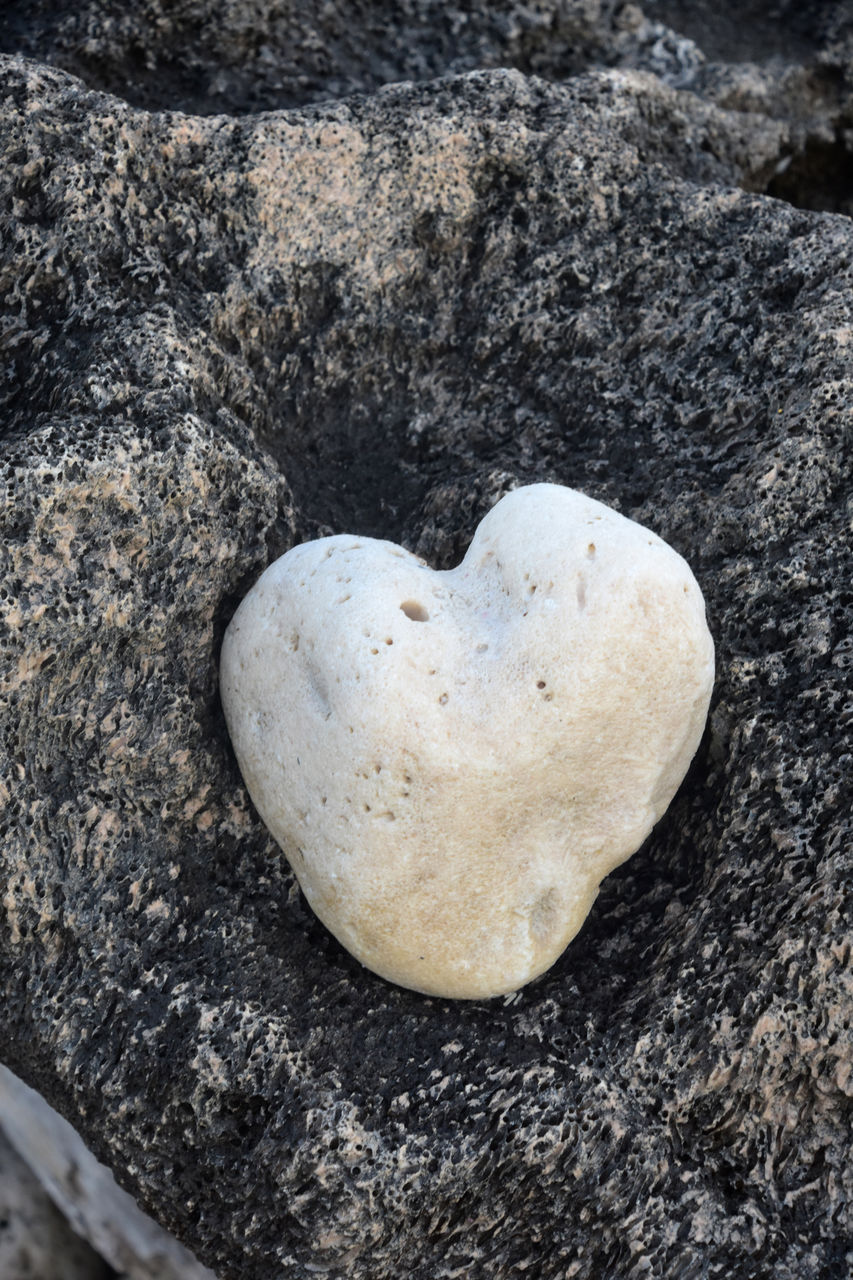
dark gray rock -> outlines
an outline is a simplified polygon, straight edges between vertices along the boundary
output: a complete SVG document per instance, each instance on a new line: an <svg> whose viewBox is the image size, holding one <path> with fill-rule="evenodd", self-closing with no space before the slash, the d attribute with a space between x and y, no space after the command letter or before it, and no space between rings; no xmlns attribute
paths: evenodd
<svg viewBox="0 0 853 1280"><path fill-rule="evenodd" d="M691 0L647 0L641 5L615 0L499 0L479 5L466 0L324 0L323 5L287 0L149 0L143 5L102 0L5 0L0 18L0 51L25 54L80 76L91 87L116 94L148 109L179 108L201 114L269 110L376 89L386 83L503 66L558 80L594 65L640 67L686 83L701 62L769 65L778 69L823 61L833 67L853 24L852 0L741 0L738 4Z"/></svg>
<svg viewBox="0 0 853 1280"><path fill-rule="evenodd" d="M140 106L166 108L180 106L200 113L278 108L375 88L390 81L418 80L485 67L508 66L557 78L583 69L591 59L607 59L618 26L619 0L548 0L531 6L520 0L501 0L487 5L421 0L332 0L317 6L290 0L150 0L144 5L116 5L108 0L9 0L0 19L0 50L26 53L78 74L93 87L121 94Z"/></svg>
<svg viewBox="0 0 853 1280"><path fill-rule="evenodd" d="M842 1280L853 1266L850 1156L853 1071L850 899L850 431L853 400L853 223L754 193L787 156L797 124L766 101L744 111L672 89L647 72L608 71L554 86L505 70L381 90L372 97L245 119L152 115L89 91L57 70L8 59L3 66L0 191L3 465L0 729L3 840L0 867L0 1003L5 1059L74 1122L129 1191L224 1277L590 1277L748 1276L754 1280ZM643 850L607 882L587 926L550 973L509 1001L458 1005L395 989L360 968L311 917L281 856L250 809L225 733L216 691L217 647L238 598L270 559L296 540L332 530L394 537L444 566L459 556L479 517L511 484L549 479L577 486L653 527L689 559L707 597L720 670L708 733L680 795Z"/></svg>

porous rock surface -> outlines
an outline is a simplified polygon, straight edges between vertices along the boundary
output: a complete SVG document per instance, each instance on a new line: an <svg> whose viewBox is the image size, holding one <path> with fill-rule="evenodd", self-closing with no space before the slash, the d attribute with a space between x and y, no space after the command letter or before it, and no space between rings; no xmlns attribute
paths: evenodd
<svg viewBox="0 0 853 1280"><path fill-rule="evenodd" d="M589 71L558 84L499 69L256 117L152 115L44 66L11 57L2 63L0 198L3 466L0 704L0 1010L3 1057L75 1123L128 1189L223 1277L644 1277L732 1276L780 1280L847 1277L851 1259L850 627L850 422L853 387L852 223L839 212L850 192L819 146L847 156L850 48L841 25L793 62L705 68L691 91L667 84L649 68ZM652 527L688 559L706 596L719 667L709 729L679 796L642 851L608 880L585 928L550 973L511 1000L460 1005L395 989L362 969L314 920L248 801L226 738L215 680L221 636L239 598L268 562L298 539L345 530L397 540L444 568L458 559L481 515L513 483L569 483ZM786 74L801 97L779 96Z"/></svg>

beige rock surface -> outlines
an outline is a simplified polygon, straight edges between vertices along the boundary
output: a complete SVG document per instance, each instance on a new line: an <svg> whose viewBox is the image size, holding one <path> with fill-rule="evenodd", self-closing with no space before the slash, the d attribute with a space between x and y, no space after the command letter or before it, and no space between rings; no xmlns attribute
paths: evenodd
<svg viewBox="0 0 853 1280"><path fill-rule="evenodd" d="M581 927L604 876L638 848L669 804L699 743L713 685L713 652L701 592L686 562L656 535L579 492L540 483L511 492L484 518L460 566L440 573L390 542L341 534L297 546L269 568L241 604L226 634L221 660L222 698L235 750L254 804L289 858L312 909L343 944L368 967L394 982L431 994L478 999L514 990L548 969Z"/></svg>

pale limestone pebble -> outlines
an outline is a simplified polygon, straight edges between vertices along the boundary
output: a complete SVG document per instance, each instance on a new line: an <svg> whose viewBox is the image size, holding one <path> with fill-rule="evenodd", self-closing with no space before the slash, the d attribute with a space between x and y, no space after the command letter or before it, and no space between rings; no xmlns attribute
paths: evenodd
<svg viewBox="0 0 853 1280"><path fill-rule="evenodd" d="M656 535L578 491L540 483L511 492L483 519L460 566L437 572L395 544L346 534L298 545L268 568L240 606L225 636L221 665L223 707L243 777L259 813L289 858L307 899L327 928L366 966L396 983L430 994L478 999L514 990L549 968L581 927L604 876L639 847L674 796L701 738L713 682L713 649L700 590L686 562Z"/></svg>
<svg viewBox="0 0 853 1280"><path fill-rule="evenodd" d="M75 1129L35 1091L0 1064L0 1280L98 1280L119 1274L122 1280L217 1280L213 1272L201 1264L184 1246L144 1212L87 1147ZM21 1190L12 1204L5 1172L14 1156L14 1182ZM2 1228L3 1218L9 1220L6 1234ZM11 1145L8 1153L3 1146L4 1138Z"/></svg>
<svg viewBox="0 0 853 1280"><path fill-rule="evenodd" d="M114 1273L86 1242L77 1236L33 1174L11 1145L0 1126L0 1277L4 1280L106 1280Z"/></svg>

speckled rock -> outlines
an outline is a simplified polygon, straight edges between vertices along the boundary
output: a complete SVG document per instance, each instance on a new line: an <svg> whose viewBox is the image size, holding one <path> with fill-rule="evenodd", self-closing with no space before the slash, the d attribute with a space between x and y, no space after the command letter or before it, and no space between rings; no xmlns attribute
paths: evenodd
<svg viewBox="0 0 853 1280"><path fill-rule="evenodd" d="M269 0L148 0L145 6L118 6L108 0L7 0L0 18L0 51L26 53L80 76L93 88L114 92L148 109L180 106L201 114L279 108L373 90L386 83L505 66L559 80L590 64L638 66L676 79L688 77L705 59L693 40L670 29L661 19L617 0L542 0L535 6L516 0L479 5L431 0L328 0L321 6ZM797 49L801 49L816 23L805 22Z"/></svg>
<svg viewBox="0 0 853 1280"><path fill-rule="evenodd" d="M849 62L853 18L849 0L745 0L720 4L710 0L646 0L642 5L618 0L497 0L479 5L462 0L325 0L321 6L290 0L147 0L144 5L103 0L5 0L0 16L0 51L27 55L78 75L92 88L114 93L146 109L179 108L201 114L270 110L374 90L387 83L503 66L559 81L592 65L649 70L673 85L691 85L707 70L757 71L775 84L787 82L779 103L783 116L804 91L818 114L829 115L844 87L839 70ZM804 82L792 92L792 76Z"/></svg>
<svg viewBox="0 0 853 1280"><path fill-rule="evenodd" d="M368 98L243 119L151 115L91 92L59 71L7 59L0 98L0 404L4 485L0 550L0 998L3 1056L76 1124L125 1186L223 1277L445 1278L734 1276L752 1280L842 1280L851 1268L850 656L850 422L853 393L853 226L845 216L808 212L759 193L790 153L792 121L772 110L723 107L641 72L592 73L555 86L504 71L388 88ZM249 803L227 741L215 684L221 633L257 572L295 540L344 529L398 541L443 566L456 561L483 512L511 485L540 479L576 486L653 528L688 559L705 594L719 659L710 727L680 794L644 849L610 878L583 932L552 970L511 1002L461 1006L400 991L365 973L314 920Z"/></svg>

